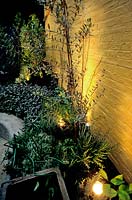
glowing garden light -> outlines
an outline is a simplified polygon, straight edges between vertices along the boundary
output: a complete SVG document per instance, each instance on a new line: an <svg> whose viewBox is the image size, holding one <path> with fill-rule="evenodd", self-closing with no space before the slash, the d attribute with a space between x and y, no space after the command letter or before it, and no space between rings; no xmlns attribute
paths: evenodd
<svg viewBox="0 0 132 200"><path fill-rule="evenodd" d="M64 127L65 126L65 122L61 117L58 122L58 124L60 127Z"/></svg>
<svg viewBox="0 0 132 200"><path fill-rule="evenodd" d="M87 122L85 125L87 126L85 127L90 127L90 123Z"/></svg>
<svg viewBox="0 0 132 200"><path fill-rule="evenodd" d="M93 185L92 189L95 194L100 195L103 193L103 185L100 181L96 181Z"/></svg>

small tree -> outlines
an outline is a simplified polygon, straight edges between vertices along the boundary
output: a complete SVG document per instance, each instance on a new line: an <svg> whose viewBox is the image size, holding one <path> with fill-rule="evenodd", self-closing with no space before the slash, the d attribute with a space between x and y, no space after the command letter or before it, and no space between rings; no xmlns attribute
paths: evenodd
<svg viewBox="0 0 132 200"><path fill-rule="evenodd" d="M84 38L90 33L91 22L91 18L88 18L78 30L78 31L73 34L72 33L72 29L73 25L80 13L81 5L82 1L80 0L73 0L73 6L67 4L69 3L65 0L53 0L48 3L49 5L50 3L50 9L54 12L56 21L55 22L58 26L58 28L57 33L61 35L63 39L62 45L63 47L63 41L66 45L66 50L67 56L68 57L63 60L63 64L65 67L65 71L67 74L67 87L68 91L71 95L75 94L75 92L77 85L77 80L81 74L79 73L78 75L78 71L77 69L79 64L82 62L81 59L84 52L81 50L84 48L83 43ZM83 76L82 78L81 76L82 80L83 82ZM65 51L64 49L61 51Z"/></svg>
<svg viewBox="0 0 132 200"><path fill-rule="evenodd" d="M82 0L73 0L73 1L69 6L67 1L65 0L35 0L40 4L46 5L45 6L45 10L48 9L48 11L52 13L55 17L55 21L57 29L56 28L57 38L53 36L54 37L47 38L52 40L52 44L55 41L59 40L59 41L58 45L52 45L52 49L55 51L59 51L63 53L61 56L61 64L64 69L66 74L67 74L67 88L68 92L72 95L76 93L75 92L77 85L78 79L81 77L83 83L83 79L84 69L86 69L86 66L82 66L82 70L81 73L78 73L78 66L82 61L82 65L84 65L84 54L83 50L84 46L84 39L88 36L90 32L90 28L92 24L91 22L91 18L86 19L80 28L78 28L78 31L73 34L72 33L72 29L74 22L76 22L77 18L80 14L81 4L82 4ZM52 29L51 31L49 27L49 30L52 34ZM83 85L81 89L83 90ZM61 43L62 45L59 44Z"/></svg>
<svg viewBox="0 0 132 200"><path fill-rule="evenodd" d="M20 59L21 70L19 78L17 80L18 82L25 81L29 81L32 75L37 76L43 77L43 70L45 70L46 69L44 64L45 52L45 40L44 29L43 25L39 22L39 20L35 14L31 14L33 15L30 15L28 23L23 25L21 28L20 32L20 36L21 54L21 61Z"/></svg>

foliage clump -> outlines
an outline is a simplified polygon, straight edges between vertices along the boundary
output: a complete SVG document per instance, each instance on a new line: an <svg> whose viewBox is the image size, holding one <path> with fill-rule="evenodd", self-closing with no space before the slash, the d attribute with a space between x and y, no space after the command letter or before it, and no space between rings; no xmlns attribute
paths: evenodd
<svg viewBox="0 0 132 200"><path fill-rule="evenodd" d="M19 72L17 65L18 59L18 51L15 39L15 34L13 29L5 27L1 25L0 26L0 83L4 83L9 81L7 80L14 81L15 76L17 76Z"/></svg>
<svg viewBox="0 0 132 200"><path fill-rule="evenodd" d="M23 174L27 174L50 167L54 167L58 166L63 171L68 174L75 170L74 183L80 179L83 179L81 174L79 178L79 171L83 170L84 174L88 174L92 171L97 170L103 166L103 160L107 159L107 155L109 154L110 147L107 142L92 135L91 131L81 119L80 121L78 110L73 105L71 98L64 90L60 88L56 88L52 93L45 95L42 89L40 90L36 88L29 93L29 90L33 88L31 86L28 91L25 87L27 93L31 95L31 102L29 97L23 106L15 111L19 113L18 111L24 109L24 106L30 106L30 110L26 111L27 107L25 107L24 114L26 114L25 122L25 126L22 134L19 134L12 139L9 143L9 149L5 157L8 161L6 168L7 173L13 176L19 176ZM33 109L39 105L40 106L37 112ZM68 180L69 175L64 177ZM18 104L14 97L14 102ZM26 105L27 101L31 104ZM9 105L12 107L11 102ZM8 94L12 94L9 91ZM5 103L5 109L7 104ZM21 99L25 98L23 96ZM14 108L17 106L15 104Z"/></svg>
<svg viewBox="0 0 132 200"><path fill-rule="evenodd" d="M29 16L28 22L27 24L25 23L23 24L20 30L19 39L20 37L21 54L20 67L21 69L19 78L16 80L19 82L26 80L29 81L32 75L37 76L43 77L43 71L45 68L44 62L45 54L45 34L44 28L35 14L33 14Z"/></svg>
<svg viewBox="0 0 132 200"><path fill-rule="evenodd" d="M45 56L46 56L45 47L45 30L44 26L40 22L39 18L35 14L31 14L29 17L27 22L23 19L21 13L18 12L15 17L12 26L8 27L0 26L0 80L0 84L12 83L17 82L15 83L28 82L38 82L42 83L39 85L43 85L49 82L53 81L57 80L54 73L52 71L52 67L46 59Z"/></svg>
<svg viewBox="0 0 132 200"><path fill-rule="evenodd" d="M105 170L101 170L99 171L100 179L104 182L103 187L103 195L108 198L112 199L117 198L120 200L131 200L132 194L132 183L127 183L124 178L123 174L119 174L114 177L113 176L110 180L109 176Z"/></svg>

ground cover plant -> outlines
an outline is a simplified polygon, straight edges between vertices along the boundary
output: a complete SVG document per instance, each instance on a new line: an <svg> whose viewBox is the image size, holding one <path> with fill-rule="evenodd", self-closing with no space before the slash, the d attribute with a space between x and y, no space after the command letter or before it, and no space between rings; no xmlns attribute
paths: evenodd
<svg viewBox="0 0 132 200"><path fill-rule="evenodd" d="M42 100L43 96L51 94L49 89L48 91L46 87L42 87L35 85L31 85L24 83L18 84L20 83L11 83L13 84L5 85L0 85L0 100L1 104L0 108L0 112L5 112L9 114L13 114L22 119L25 119L27 116L31 115L33 120L33 116L37 116L39 111L41 110L42 104Z"/></svg>

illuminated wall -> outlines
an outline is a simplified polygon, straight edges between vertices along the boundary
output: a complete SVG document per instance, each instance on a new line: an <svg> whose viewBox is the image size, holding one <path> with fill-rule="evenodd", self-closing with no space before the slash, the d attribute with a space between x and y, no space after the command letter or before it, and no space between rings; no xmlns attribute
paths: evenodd
<svg viewBox="0 0 132 200"><path fill-rule="evenodd" d="M54 12L51 11L48 6L46 6L45 11L45 18L46 24L45 22L46 32L46 56L48 60L52 64L54 73L56 74L59 80L59 85L65 88L66 88L67 83L66 72L65 68L63 65L63 64L67 58L66 48L65 43L65 39L59 32L59 27L57 23L56 24L56 19L54 15Z"/></svg>
<svg viewBox="0 0 132 200"><path fill-rule="evenodd" d="M91 101L92 107L88 114L88 119L90 122L93 131L103 134L111 143L114 147L111 158L120 173L123 173L125 178L128 182L132 181L132 0L88 0L82 0L82 7L80 18L77 19L76 23L72 28L73 34L78 27L85 22L86 18L91 17L92 21L91 33L90 37L85 38L82 51L83 63L79 64L77 69L79 72L83 72L83 82L81 78L77 81L83 91L83 95L88 95ZM54 51L48 52L47 50L47 56L52 57L52 59L63 59L62 55L59 57ZM50 14L47 19L47 24L50 24L52 30L56 27ZM64 68L63 75L63 82L65 82L65 70ZM58 68L58 73L62 74L61 68ZM50 45L49 41L46 45Z"/></svg>

